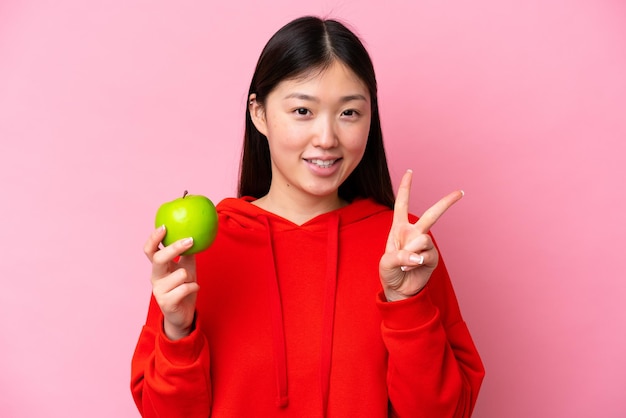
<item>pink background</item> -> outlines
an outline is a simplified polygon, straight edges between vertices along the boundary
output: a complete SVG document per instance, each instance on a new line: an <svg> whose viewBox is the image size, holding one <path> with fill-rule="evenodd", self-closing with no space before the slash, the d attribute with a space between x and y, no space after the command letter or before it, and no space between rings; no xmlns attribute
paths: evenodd
<svg viewBox="0 0 626 418"><path fill-rule="evenodd" d="M235 192L246 91L258 53L270 35L288 20L303 14L321 14L341 18L355 27L367 43L378 72L383 123L394 183L408 167L417 173L412 196L413 211L420 212L452 188L463 188L467 195L434 229L453 278L463 311L488 371L476 409L475 417L626 417L626 270L624 266L626 191L626 3L617 0L405 1L324 0L311 2L107 1L4 1L0 3L0 177L2 189L0 244L0 417L137 417L129 390L129 362L145 315L150 289L149 266L141 251L159 203L180 196L184 189L218 200Z"/></svg>

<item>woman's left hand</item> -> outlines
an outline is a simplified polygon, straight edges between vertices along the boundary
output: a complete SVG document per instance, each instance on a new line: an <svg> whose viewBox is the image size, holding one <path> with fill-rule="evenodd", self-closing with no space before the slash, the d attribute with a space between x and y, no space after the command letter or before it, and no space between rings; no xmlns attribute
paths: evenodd
<svg viewBox="0 0 626 418"><path fill-rule="evenodd" d="M439 254L428 232L437 221L452 205L463 197L463 191L456 191L451 193L426 210L416 223L410 223L408 218L409 210L409 200L412 176L412 171L408 170L404 175L400 184L395 202L393 220L385 251L379 263L379 273L384 292L388 301L395 301L408 298L416 294L426 285L438 263Z"/></svg>

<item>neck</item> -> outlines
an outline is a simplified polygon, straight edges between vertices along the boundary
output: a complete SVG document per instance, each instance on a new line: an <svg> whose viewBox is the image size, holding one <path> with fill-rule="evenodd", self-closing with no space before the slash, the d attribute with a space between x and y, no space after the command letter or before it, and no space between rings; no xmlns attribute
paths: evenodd
<svg viewBox="0 0 626 418"><path fill-rule="evenodd" d="M252 202L255 205L265 210L273 213L297 225L301 225L321 214L327 213L345 206L347 203L339 197L337 193L332 195L319 197L310 195L302 196L288 196L271 190L266 195Z"/></svg>

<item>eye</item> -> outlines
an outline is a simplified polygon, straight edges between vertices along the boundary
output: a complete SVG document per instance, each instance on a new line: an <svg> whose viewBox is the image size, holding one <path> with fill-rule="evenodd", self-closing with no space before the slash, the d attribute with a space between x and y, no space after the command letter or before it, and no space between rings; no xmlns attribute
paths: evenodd
<svg viewBox="0 0 626 418"><path fill-rule="evenodd" d="M297 108L296 110L295 108L295 113L300 116L307 116L310 112L308 109L304 108Z"/></svg>
<svg viewBox="0 0 626 418"><path fill-rule="evenodd" d="M342 116L353 117L355 117L359 115L358 111L357 111L353 109L349 109L342 112Z"/></svg>

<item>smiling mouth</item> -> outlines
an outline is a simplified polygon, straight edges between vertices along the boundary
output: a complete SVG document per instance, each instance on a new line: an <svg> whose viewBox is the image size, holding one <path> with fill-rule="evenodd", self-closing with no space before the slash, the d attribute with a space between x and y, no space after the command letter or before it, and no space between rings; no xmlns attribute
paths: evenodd
<svg viewBox="0 0 626 418"><path fill-rule="evenodd" d="M339 159L329 160L312 159L308 160L304 160L310 163L322 168L326 168L330 167L336 163Z"/></svg>

